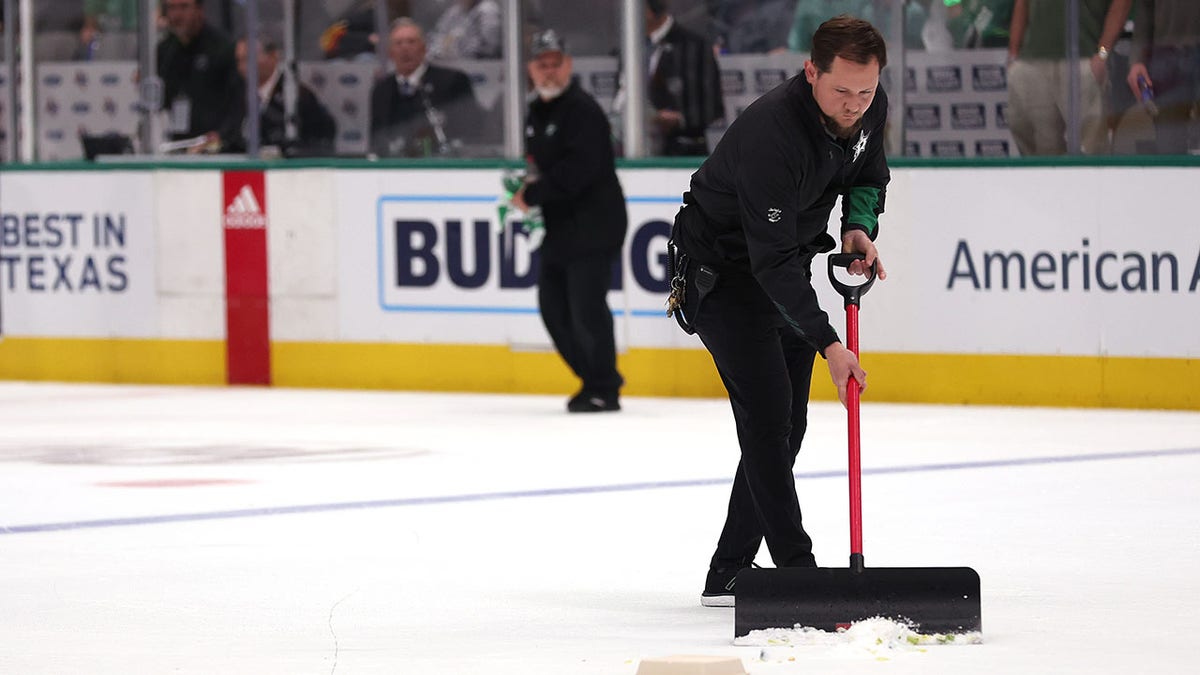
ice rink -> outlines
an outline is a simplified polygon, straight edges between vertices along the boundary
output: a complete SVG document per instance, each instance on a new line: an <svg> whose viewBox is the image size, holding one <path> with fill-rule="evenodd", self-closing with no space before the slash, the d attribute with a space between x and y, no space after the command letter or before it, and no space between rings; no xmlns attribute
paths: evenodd
<svg viewBox="0 0 1200 675"><path fill-rule="evenodd" d="M641 658L689 654L739 657L748 673L1176 673L1196 670L1200 595L1200 413L873 404L863 405L864 551L868 566L972 566L982 578L983 644L922 647L837 637L824 643L733 645L733 609L703 608L697 603L738 455L727 401L627 398L620 414L566 415L563 396L448 395L387 392L0 383L0 673L324 673L633 675ZM845 566L848 552L845 417L839 405L814 404L808 438L797 464L798 490L820 565Z"/></svg>

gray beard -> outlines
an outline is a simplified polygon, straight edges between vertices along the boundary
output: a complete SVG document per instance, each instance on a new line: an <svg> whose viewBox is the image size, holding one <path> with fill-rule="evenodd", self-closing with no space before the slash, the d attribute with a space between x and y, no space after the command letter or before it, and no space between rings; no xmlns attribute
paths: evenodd
<svg viewBox="0 0 1200 675"><path fill-rule="evenodd" d="M548 101L558 97L564 92L567 87L565 85L560 87L535 87L535 89L542 100Z"/></svg>

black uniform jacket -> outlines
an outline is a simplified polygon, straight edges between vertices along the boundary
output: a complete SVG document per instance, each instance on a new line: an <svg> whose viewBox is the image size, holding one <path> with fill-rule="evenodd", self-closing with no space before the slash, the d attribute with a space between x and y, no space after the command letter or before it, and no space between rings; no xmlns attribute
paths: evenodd
<svg viewBox="0 0 1200 675"><path fill-rule="evenodd" d="M725 117L725 111L719 70L709 41L685 29L677 21L663 38L660 55L655 71L648 80L648 95L651 105L657 110L669 109L683 114L683 126L674 130L663 139L663 147L657 150L666 155L707 155L706 129L716 120Z"/></svg>
<svg viewBox="0 0 1200 675"><path fill-rule="evenodd" d="M298 83L296 107L298 138L290 144L286 137L286 107L284 98L282 77L276 83L266 105L260 107L260 140L262 146L279 146L287 156L325 156L334 154L334 142L336 134L336 121L307 86ZM245 80L238 76L232 83L231 105L221 129L222 149L227 152L244 152L246 148L245 129L246 107Z"/></svg>
<svg viewBox="0 0 1200 675"><path fill-rule="evenodd" d="M863 229L874 239L877 233L877 217L883 211L884 191L890 177L884 152L884 127L887 116L887 97L881 87L863 118L862 130L843 142L826 131L810 85L801 73L756 100L732 123L711 155L693 175L687 200L702 211L704 218L682 218L676 244L695 260L713 267L721 274L751 274L791 326L820 351L839 338L820 307L811 283L810 264L816 254L832 250L838 243L827 233L828 219L838 196L843 196L842 230Z"/></svg>
<svg viewBox="0 0 1200 675"><path fill-rule="evenodd" d="M524 197L528 204L542 207L546 229L541 254L557 261L576 259L603 253L617 253L622 246L627 228L627 215L624 194L616 174L610 124L605 113L593 98L574 80L560 96L548 101L537 98L530 103L527 115L526 152L532 159L538 173L537 180L527 185Z"/></svg>
<svg viewBox="0 0 1200 675"><path fill-rule="evenodd" d="M427 111L431 107L444 116L443 127L449 141L457 140L467 143L475 140L482 122L482 117L469 76L461 71L429 64L416 90L410 95L402 95L394 74L390 73L376 82L371 90L371 151L380 156L425 156L424 146L434 141L435 136Z"/></svg>
<svg viewBox="0 0 1200 675"><path fill-rule="evenodd" d="M174 34L168 34L157 46L157 72L163 83L163 107L169 110L177 97L186 96L190 102L190 117L188 131L172 134L173 138L189 138L219 130L229 106L229 81L238 77L233 43L225 35L206 23L195 38L185 46Z"/></svg>

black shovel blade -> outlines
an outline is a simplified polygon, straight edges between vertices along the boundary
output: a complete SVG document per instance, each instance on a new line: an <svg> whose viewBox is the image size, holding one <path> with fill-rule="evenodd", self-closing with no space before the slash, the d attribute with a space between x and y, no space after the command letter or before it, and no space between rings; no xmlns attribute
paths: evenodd
<svg viewBox="0 0 1200 675"><path fill-rule="evenodd" d="M858 571L848 568L747 568L738 573L735 585L735 637L743 637L753 630L773 628L793 628L798 625L832 632L861 620L882 617L909 623L914 631L923 634L958 634L981 631L980 577L969 567L944 567L939 568L868 568Z"/></svg>

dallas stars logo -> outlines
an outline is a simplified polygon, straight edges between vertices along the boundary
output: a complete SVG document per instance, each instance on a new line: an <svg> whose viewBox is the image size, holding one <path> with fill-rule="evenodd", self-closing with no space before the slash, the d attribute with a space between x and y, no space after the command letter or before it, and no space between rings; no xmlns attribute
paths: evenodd
<svg viewBox="0 0 1200 675"><path fill-rule="evenodd" d="M853 163L858 159L862 152L866 150L869 134L865 130L861 132L859 140L853 147L853 155L851 161Z"/></svg>

